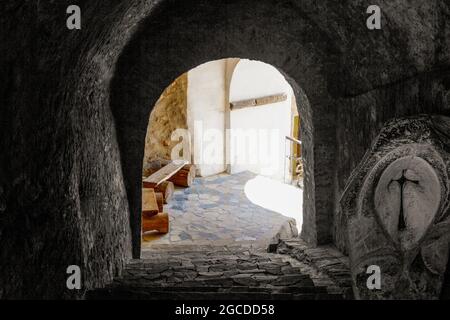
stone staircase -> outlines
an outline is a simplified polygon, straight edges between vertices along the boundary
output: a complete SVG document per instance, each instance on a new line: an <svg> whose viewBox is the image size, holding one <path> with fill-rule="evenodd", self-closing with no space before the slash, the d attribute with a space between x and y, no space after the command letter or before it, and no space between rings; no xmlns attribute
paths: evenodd
<svg viewBox="0 0 450 320"><path fill-rule="evenodd" d="M344 255L332 245L325 245L314 248L309 247L303 240L294 237L293 239L281 240L274 249L275 253L288 255L295 259L311 266L321 273L326 275L333 280L335 284L339 287L344 295L345 299L354 299L350 269L350 262L348 257Z"/></svg>
<svg viewBox="0 0 450 320"><path fill-rule="evenodd" d="M86 299L137 299L162 300L195 299L212 300L230 299L237 300L289 300L344 299L344 292L330 277L309 264L295 259L288 255L268 253L260 248L233 245L229 246L179 246L155 247L143 253L143 259L130 261L121 277L116 278L113 283L104 288L91 291L86 294Z"/></svg>

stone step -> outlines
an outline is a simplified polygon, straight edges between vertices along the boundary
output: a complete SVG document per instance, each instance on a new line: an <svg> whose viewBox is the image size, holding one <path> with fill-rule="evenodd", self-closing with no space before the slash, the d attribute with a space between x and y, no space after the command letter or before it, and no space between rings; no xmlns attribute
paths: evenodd
<svg viewBox="0 0 450 320"><path fill-rule="evenodd" d="M225 292L204 290L206 288L183 288L187 290L180 290L177 287L175 291L161 289L149 290L149 288L118 288L113 290L109 289L103 289L89 292L87 296L89 300L174 300L338 300L342 299L342 295L312 292L275 292L254 290L250 290L230 291Z"/></svg>
<svg viewBox="0 0 450 320"><path fill-rule="evenodd" d="M327 275L335 284L336 287L339 288L343 296L347 299L353 299L352 283L349 265L349 259L332 246L320 246L316 248L310 248L303 240L295 238L295 239L280 240L277 246L276 251L277 253L287 255L300 262L306 264L317 271L318 273Z"/></svg>
<svg viewBox="0 0 450 320"><path fill-rule="evenodd" d="M343 291L338 284L309 265L284 255L243 248L221 248L215 251L210 248L204 251L193 250L184 252L179 247L168 251L147 253L144 259L131 261L120 276L105 288L90 291L87 295L87 299L208 299L266 300L275 299L343 299ZM325 262L325 266L340 268L333 263L329 264Z"/></svg>

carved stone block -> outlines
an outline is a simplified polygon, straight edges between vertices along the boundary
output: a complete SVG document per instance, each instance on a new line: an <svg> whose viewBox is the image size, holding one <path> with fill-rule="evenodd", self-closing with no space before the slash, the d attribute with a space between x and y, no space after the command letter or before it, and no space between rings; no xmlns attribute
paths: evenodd
<svg viewBox="0 0 450 320"><path fill-rule="evenodd" d="M349 179L341 200L342 211L346 214L349 245L349 251L355 296L362 299L434 299L439 297L448 260L450 235L449 202L450 146L446 134L441 129L450 127L450 118L444 117L417 116L409 118L399 119L387 123ZM369 289L367 285L367 268L371 265L378 265L381 271L381 289Z"/></svg>

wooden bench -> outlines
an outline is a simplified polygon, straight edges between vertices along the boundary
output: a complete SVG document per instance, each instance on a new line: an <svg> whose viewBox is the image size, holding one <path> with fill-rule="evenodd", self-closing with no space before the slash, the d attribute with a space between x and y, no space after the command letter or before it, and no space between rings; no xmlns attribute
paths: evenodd
<svg viewBox="0 0 450 320"><path fill-rule="evenodd" d="M188 187L191 184L195 176L195 166L189 165L187 161L172 161L167 163L160 168L155 170L149 177L143 178L142 199L142 232L157 231L160 233L168 233L169 229L169 218L168 214L163 212L163 204L168 202L174 191L174 183L167 181L173 177L176 184Z"/></svg>
<svg viewBox="0 0 450 320"><path fill-rule="evenodd" d="M168 204L169 201L173 195L175 190L175 186L173 182L167 181L165 181L160 184L154 188L153 188L157 196L160 193L162 195L164 204ZM144 181L143 183L143 187L148 188L148 184L144 184ZM143 176L142 179L143 181L147 178Z"/></svg>
<svg viewBox="0 0 450 320"><path fill-rule="evenodd" d="M187 161L172 161L160 169L153 173L148 177L143 180L143 186L147 188L155 188L163 182L168 180L184 167L187 163Z"/></svg>
<svg viewBox="0 0 450 320"><path fill-rule="evenodd" d="M143 232L156 231L160 233L168 233L169 231L169 218L168 213L161 212L154 216L150 218L148 218L144 216L142 222L142 228Z"/></svg>
<svg viewBox="0 0 450 320"><path fill-rule="evenodd" d="M186 162L181 169L177 168L177 171L170 176L170 177L166 179L166 182L172 182L174 185L184 187L190 187L192 184L196 175L196 166L192 164L189 164ZM143 179L146 186L151 186L150 181L149 181L151 177L155 178L155 174L172 163L170 160L156 160L146 164L144 171L145 176L149 177Z"/></svg>
<svg viewBox="0 0 450 320"><path fill-rule="evenodd" d="M142 191L142 211L143 215L149 218L154 216L158 214L160 212L156 196L154 189L147 188L143 188Z"/></svg>

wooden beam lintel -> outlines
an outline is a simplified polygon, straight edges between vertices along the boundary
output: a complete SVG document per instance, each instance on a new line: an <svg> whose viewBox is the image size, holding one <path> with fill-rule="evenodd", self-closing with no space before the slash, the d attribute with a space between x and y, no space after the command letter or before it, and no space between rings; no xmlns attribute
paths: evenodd
<svg viewBox="0 0 450 320"><path fill-rule="evenodd" d="M235 110L250 107L255 107L270 104L286 101L287 99L287 94L283 93L283 94L272 95L259 98L238 101L230 103L230 108L231 110Z"/></svg>

